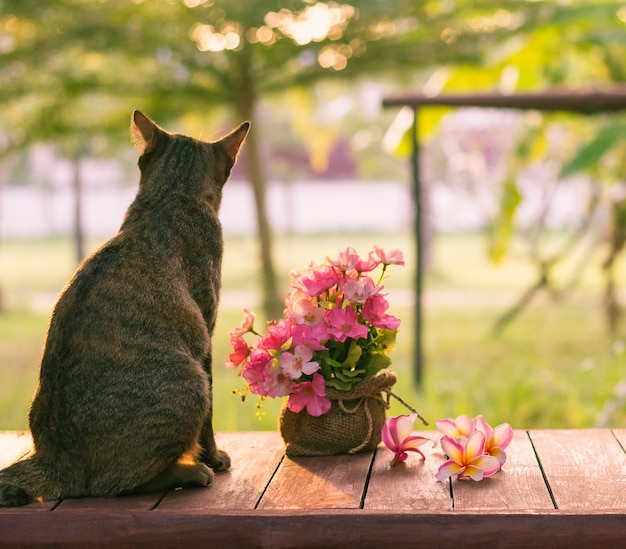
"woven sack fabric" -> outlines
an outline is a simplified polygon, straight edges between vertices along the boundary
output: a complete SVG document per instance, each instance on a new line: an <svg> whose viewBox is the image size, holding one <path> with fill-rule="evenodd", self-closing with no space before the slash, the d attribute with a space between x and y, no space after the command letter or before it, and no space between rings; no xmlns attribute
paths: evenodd
<svg viewBox="0 0 626 549"><path fill-rule="evenodd" d="M286 453L288 457L309 456L323 456L339 454L350 454L375 449L381 441L381 430L385 420L385 413L388 406L387 400L383 398L382 393L393 386L397 379L392 371L382 371L375 376L367 378L348 391L344 391L328 388L325 396L331 400L331 409L325 414L318 417L311 416L304 410L298 413L291 412L285 403L280 414L280 431L286 446Z"/></svg>

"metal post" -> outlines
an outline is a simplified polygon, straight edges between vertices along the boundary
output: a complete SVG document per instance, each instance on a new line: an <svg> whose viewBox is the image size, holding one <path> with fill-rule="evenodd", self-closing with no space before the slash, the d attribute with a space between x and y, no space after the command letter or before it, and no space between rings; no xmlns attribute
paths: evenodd
<svg viewBox="0 0 626 549"><path fill-rule="evenodd" d="M413 108L414 115L413 126L411 132L412 149L411 160L412 190L415 208L414 223L414 229L416 248L415 298L414 343L415 347L414 352L414 377L417 388L421 387L423 380L423 369L424 363L422 345L422 296L423 274L423 242L422 219L422 199L420 175L420 149L418 131L418 107Z"/></svg>

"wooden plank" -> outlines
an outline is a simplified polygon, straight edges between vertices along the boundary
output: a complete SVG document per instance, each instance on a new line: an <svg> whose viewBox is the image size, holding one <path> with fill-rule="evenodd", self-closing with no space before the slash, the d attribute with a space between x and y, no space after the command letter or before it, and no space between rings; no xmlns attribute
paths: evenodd
<svg viewBox="0 0 626 549"><path fill-rule="evenodd" d="M30 433L25 431L0 431L0 470L7 467L19 459L25 456L33 450L33 442Z"/></svg>
<svg viewBox="0 0 626 549"><path fill-rule="evenodd" d="M623 514L601 515L511 513L400 513L360 510L270 512L264 511L249 512L217 511L209 515L205 513L103 513L76 510L65 513L0 515L0 546L116 547L184 548L229 547L246 548L351 547L379 549L383 547L491 547L507 548L536 547L594 549L601 547L621 547L626 536L626 522Z"/></svg>
<svg viewBox="0 0 626 549"><path fill-rule="evenodd" d="M584 430L530 430L529 434L559 510L602 512L610 510L626 511L626 454L609 429L586 429Z"/></svg>
<svg viewBox="0 0 626 549"><path fill-rule="evenodd" d="M54 509L55 513L73 510L111 512L152 510L158 503L165 493L162 492L110 498L95 498L65 499Z"/></svg>
<svg viewBox="0 0 626 549"><path fill-rule="evenodd" d="M217 473L212 486L208 489L189 489L170 492L157 507L157 511L179 510L246 509L254 509L284 455L284 444L279 432L249 432L247 433L217 433L216 438L219 447L228 452L231 458L231 467L229 471Z"/></svg>
<svg viewBox="0 0 626 549"><path fill-rule="evenodd" d="M258 505L258 509L356 509L360 508L369 471L374 452L365 452L360 454L317 457L284 458L277 472Z"/></svg>
<svg viewBox="0 0 626 549"><path fill-rule="evenodd" d="M492 477L476 482L469 480L452 480L452 486L454 509L458 511L496 511L553 510L554 506L548 489L545 482L530 440L526 431L516 430L512 441L506 450L507 460L502 469Z"/></svg>
<svg viewBox="0 0 626 549"><path fill-rule="evenodd" d="M389 467L394 453L381 444L377 450L371 474L364 505L364 509L374 509L399 511L410 510L438 510L443 511L452 509L452 503L448 482L436 482L435 474L441 464L446 460L439 444L440 434L435 431L420 431L412 434L424 436L433 440L434 446L426 443L420 447L426 458L423 462L418 454L410 453L406 462Z"/></svg>

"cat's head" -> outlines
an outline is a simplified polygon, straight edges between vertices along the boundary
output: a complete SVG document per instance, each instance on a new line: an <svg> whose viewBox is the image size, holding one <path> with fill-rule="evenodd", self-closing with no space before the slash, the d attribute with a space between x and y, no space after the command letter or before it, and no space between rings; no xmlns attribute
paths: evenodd
<svg viewBox="0 0 626 549"><path fill-rule="evenodd" d="M220 140L213 142L201 141L185 135L167 132L140 111L134 111L131 122L131 136L140 153L138 164L141 172L140 193L149 195L153 200L166 197L170 192L187 193L197 198L205 197L216 210L220 207L222 187L228 178L237 158L238 153L250 126L249 122L243 123Z"/></svg>

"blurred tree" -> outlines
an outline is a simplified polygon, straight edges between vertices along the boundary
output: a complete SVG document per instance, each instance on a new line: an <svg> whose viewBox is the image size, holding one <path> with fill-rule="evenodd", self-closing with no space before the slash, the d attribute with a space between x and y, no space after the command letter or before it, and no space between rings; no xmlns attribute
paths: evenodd
<svg viewBox="0 0 626 549"><path fill-rule="evenodd" d="M5 133L4 148L23 146L33 140L86 144L86 135L118 135L130 110L139 107L161 122L180 118L191 110L204 118L219 105L226 105L234 117L254 122L245 149L245 166L254 190L262 262L264 306L268 319L278 315L282 307L278 299L265 194L267 140L272 131L271 122L257 123L257 109L261 98L299 86L309 86L324 78L369 76L411 83L420 70L444 65L475 64L491 59L498 43L519 50L529 33L557 20L568 7L549 2L470 0L416 2L412 0L366 0L356 1L274 0L52 0L44 3L34 0L0 0L1 109L0 131ZM611 55L612 64L619 64L619 56ZM594 18L584 20L593 29Z"/></svg>

